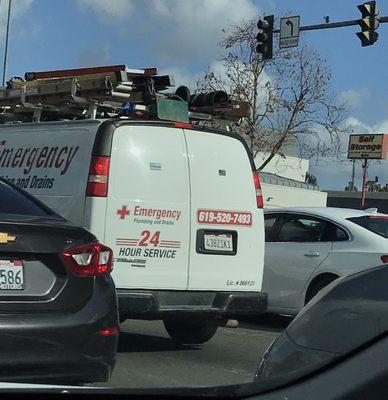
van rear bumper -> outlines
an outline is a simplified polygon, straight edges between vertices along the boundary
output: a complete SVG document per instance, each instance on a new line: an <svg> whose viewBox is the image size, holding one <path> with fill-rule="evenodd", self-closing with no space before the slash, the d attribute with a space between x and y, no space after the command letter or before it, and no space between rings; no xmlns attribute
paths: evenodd
<svg viewBox="0 0 388 400"><path fill-rule="evenodd" d="M203 291L143 290L117 289L119 307L120 319L134 318L141 319L162 319L167 316L176 315L201 315L211 317L220 317L231 318L246 315L254 315L266 312L267 308L267 294L260 292L219 292Z"/></svg>

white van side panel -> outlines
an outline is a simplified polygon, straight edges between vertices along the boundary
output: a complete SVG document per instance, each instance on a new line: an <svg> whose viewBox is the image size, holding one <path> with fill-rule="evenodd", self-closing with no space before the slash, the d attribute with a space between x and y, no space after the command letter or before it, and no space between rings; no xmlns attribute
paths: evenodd
<svg viewBox="0 0 388 400"><path fill-rule="evenodd" d="M119 127L114 132L111 155L109 180L105 243L114 250L115 266L112 274L117 288L142 288L187 290L188 270L188 262L190 231L189 185L187 151L183 130L169 127L128 125Z"/></svg>
<svg viewBox="0 0 388 400"><path fill-rule="evenodd" d="M86 186L92 150L97 130L100 122L96 120L94 123L84 122L75 123L71 122L31 124L21 124L17 126L0 126L0 175L37 197L59 214L76 224L82 225L84 209Z"/></svg>
<svg viewBox="0 0 388 400"><path fill-rule="evenodd" d="M105 243L106 212L107 210L107 198L99 197L86 197L85 203L84 220L82 225L93 233L101 243Z"/></svg>
<svg viewBox="0 0 388 400"><path fill-rule="evenodd" d="M185 130L189 159L192 210L191 215L191 244L189 278L188 290L197 290L254 291L261 290L263 273L264 257L264 227L262 210L257 209L255 191L251 166L246 149L240 141L234 138L219 134ZM237 235L237 255L202 254L198 249L198 230L234 231Z"/></svg>

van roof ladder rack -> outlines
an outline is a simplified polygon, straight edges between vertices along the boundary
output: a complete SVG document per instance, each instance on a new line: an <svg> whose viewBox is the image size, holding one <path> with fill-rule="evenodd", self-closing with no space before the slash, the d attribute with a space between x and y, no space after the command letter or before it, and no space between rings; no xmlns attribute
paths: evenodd
<svg viewBox="0 0 388 400"><path fill-rule="evenodd" d="M23 78L15 77L9 80L5 87L0 87L0 122L8 122L47 121L51 120L108 118L116 116L126 116L132 118L173 120L182 122L216 120L238 121L249 115L248 103L233 100L223 91L191 94L187 87L181 86L173 93L165 92L175 86L173 78L168 75L158 75L157 68L130 69L123 65L108 66L36 72L27 72Z"/></svg>

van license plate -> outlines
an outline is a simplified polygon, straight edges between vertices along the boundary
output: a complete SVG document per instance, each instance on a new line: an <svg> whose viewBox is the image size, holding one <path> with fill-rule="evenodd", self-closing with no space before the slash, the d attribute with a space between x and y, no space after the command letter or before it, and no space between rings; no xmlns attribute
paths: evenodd
<svg viewBox="0 0 388 400"><path fill-rule="evenodd" d="M24 285L23 265L21 261L16 260L12 261L8 260L0 260L0 290L22 290Z"/></svg>
<svg viewBox="0 0 388 400"><path fill-rule="evenodd" d="M230 234L222 234L218 235L212 234L204 234L204 247L206 250L227 251L233 252L233 244L232 235Z"/></svg>

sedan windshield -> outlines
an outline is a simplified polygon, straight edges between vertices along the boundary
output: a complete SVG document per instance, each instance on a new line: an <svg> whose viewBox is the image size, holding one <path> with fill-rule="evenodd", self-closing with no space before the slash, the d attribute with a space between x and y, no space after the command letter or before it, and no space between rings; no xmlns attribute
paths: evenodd
<svg viewBox="0 0 388 400"><path fill-rule="evenodd" d="M385 238L388 238L388 217L381 215L373 215L369 216L365 216L361 217L349 218L348 220L364 228Z"/></svg>

